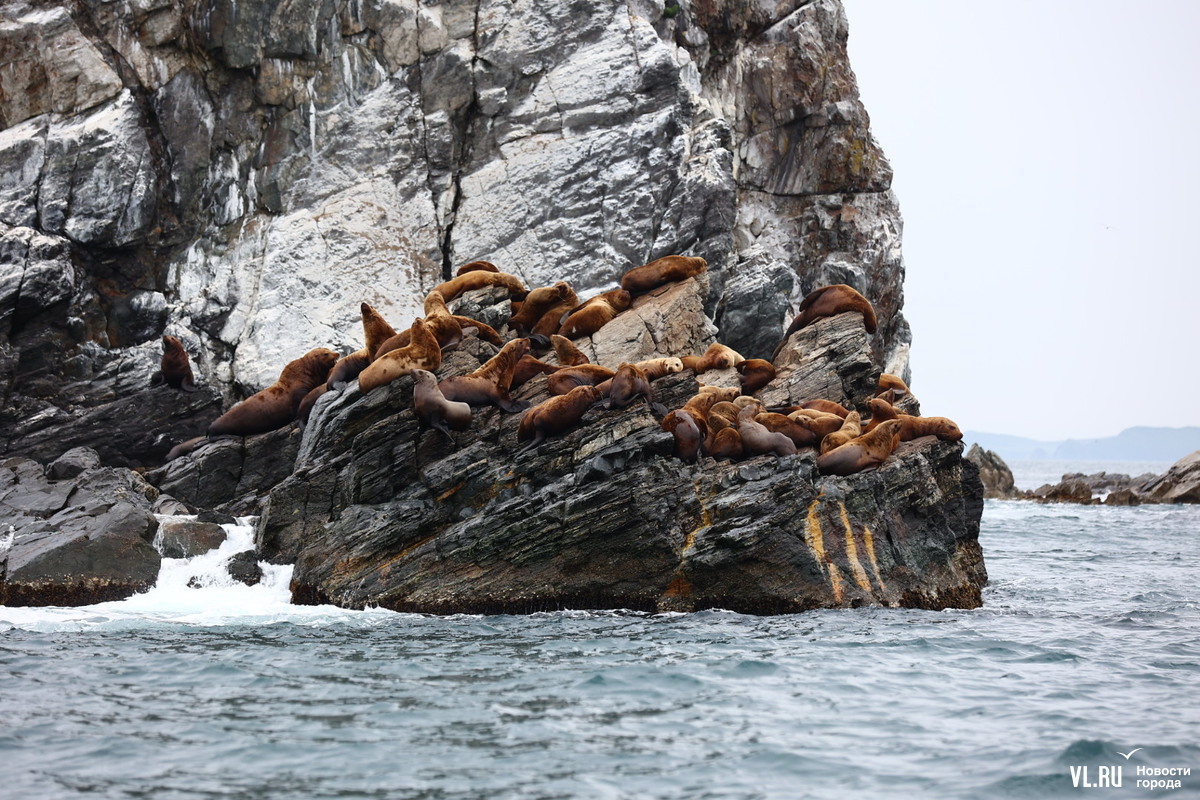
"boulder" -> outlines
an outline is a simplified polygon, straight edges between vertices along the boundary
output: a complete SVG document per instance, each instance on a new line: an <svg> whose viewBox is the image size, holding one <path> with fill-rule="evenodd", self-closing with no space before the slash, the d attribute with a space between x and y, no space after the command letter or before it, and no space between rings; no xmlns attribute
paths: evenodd
<svg viewBox="0 0 1200 800"><path fill-rule="evenodd" d="M95 466L96 456L76 452L70 460L94 464L73 475L59 479L49 478L41 464L29 459L11 458L0 464L0 517L8 524L7 534L0 534L0 604L14 606L74 606L121 599L154 586L161 558L153 543L159 523L150 509L159 492L129 469Z"/></svg>
<svg viewBox="0 0 1200 800"><path fill-rule="evenodd" d="M256 552L252 550L246 550L231 556L226 565L226 569L231 577L239 582L248 586L254 586L261 582L263 575Z"/></svg>
<svg viewBox="0 0 1200 800"><path fill-rule="evenodd" d="M819 319L791 335L775 359L777 377L757 395L768 406L779 406L816 399L832 400L850 408L864 404L875 393L881 368L872 358L870 342L861 314L851 312Z"/></svg>
<svg viewBox="0 0 1200 800"><path fill-rule="evenodd" d="M1196 451L1173 464L1165 475L1147 481L1139 488L1139 493L1157 502L1172 503L1200 503L1200 451Z"/></svg>
<svg viewBox="0 0 1200 800"><path fill-rule="evenodd" d="M986 499L1015 499L1021 494L1015 486L1013 475L1007 465L997 453L982 448L977 444L973 444L967 453L966 458L976 465L979 471L981 481L984 487L984 495Z"/></svg>
<svg viewBox="0 0 1200 800"><path fill-rule="evenodd" d="M157 544L163 557L179 559L203 554L219 547L227 539L227 534L220 525L187 518L160 517Z"/></svg>

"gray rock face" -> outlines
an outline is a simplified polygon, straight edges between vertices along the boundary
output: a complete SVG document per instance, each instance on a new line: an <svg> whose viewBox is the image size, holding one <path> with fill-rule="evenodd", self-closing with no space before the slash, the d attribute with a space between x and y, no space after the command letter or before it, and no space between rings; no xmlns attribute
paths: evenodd
<svg viewBox="0 0 1200 800"><path fill-rule="evenodd" d="M1200 450L1179 460L1161 477L1144 482L1140 489L1140 494L1157 502L1178 503L1200 503Z"/></svg>
<svg viewBox="0 0 1200 800"><path fill-rule="evenodd" d="M360 346L359 302L368 301L399 328L418 316L423 295L465 260L487 258L536 286L567 278L582 294L612 285L624 270L670 252L702 255L711 265L704 306L744 355L761 355L773 346L803 294L826 282L849 282L874 301L881 326L870 342L874 361L907 379L908 328L903 318L899 215L890 187L891 169L872 138L846 55L847 21L838 0L741 4L686 0L667 9L657 2L517 4L497 0L225 1L192 7L159 0L0 2L0 122L0 385L7 401L0 417L4 453L31 452L38 419L58 426L127 393L113 379L165 330L186 340L198 375L230 403L272 383L282 365L318 345L353 351ZM50 458L87 440L38 439L36 452ZM199 434L211 418L197 410L189 436ZM110 436L120 450L125 429Z"/></svg>
<svg viewBox="0 0 1200 800"><path fill-rule="evenodd" d="M159 520L158 546L164 558L187 558L205 553L218 547L226 540L227 534L219 524L191 519L175 519L167 517Z"/></svg>
<svg viewBox="0 0 1200 800"><path fill-rule="evenodd" d="M0 516L7 530L0 533L0 606L84 605L125 598L155 585L161 556L152 545L158 525L150 508L159 493L137 474L126 469L97 467L97 454L76 452L55 462L54 471L61 479L48 478L39 462L14 457L0 464ZM91 465L73 474L68 462Z"/></svg>
<svg viewBox="0 0 1200 800"><path fill-rule="evenodd" d="M978 444L973 444L965 457L977 466L984 489L984 498L989 499L1013 499L1019 496L1020 492L1016 489L1012 472L1004 461L995 452L981 448Z"/></svg>

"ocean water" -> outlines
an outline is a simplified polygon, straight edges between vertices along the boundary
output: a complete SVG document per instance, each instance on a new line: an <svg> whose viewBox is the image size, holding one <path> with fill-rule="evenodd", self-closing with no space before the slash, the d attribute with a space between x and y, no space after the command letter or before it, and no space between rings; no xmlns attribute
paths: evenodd
<svg viewBox="0 0 1200 800"><path fill-rule="evenodd" d="M988 501L981 538L991 578L981 610L936 612L871 608L762 618L723 612L651 615L619 611L440 617L288 605L289 568L269 568L263 586L234 586L220 576L219 561L247 545L249 527L234 528L223 550L188 561L165 561L158 589L126 601L71 609L0 608L0 797L7 798L764 798L923 798L1200 797L1200 507L1109 508ZM1138 776L1137 768L1195 771L1189 776ZM1138 780L1180 781L1179 788L1138 786ZM1120 767L1120 788L1096 786Z"/></svg>

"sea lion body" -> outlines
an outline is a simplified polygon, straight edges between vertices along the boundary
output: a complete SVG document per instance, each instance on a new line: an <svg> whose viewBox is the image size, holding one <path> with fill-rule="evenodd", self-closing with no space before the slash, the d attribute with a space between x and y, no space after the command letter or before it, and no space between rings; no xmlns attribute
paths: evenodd
<svg viewBox="0 0 1200 800"><path fill-rule="evenodd" d="M801 404L802 409L821 411L827 413L833 413L844 419L849 414L849 410L840 404L826 399L814 399Z"/></svg>
<svg viewBox="0 0 1200 800"><path fill-rule="evenodd" d="M244 436L276 430L295 420L300 405L306 395L318 385L326 382L329 373L338 359L338 354L326 348L316 348L285 366L274 384L230 408L210 425L207 432L210 439L219 436Z"/></svg>
<svg viewBox="0 0 1200 800"><path fill-rule="evenodd" d="M620 313L628 309L632 304L632 295L624 289L616 289L593 297L569 313L563 321L558 334L570 339L591 336Z"/></svg>
<svg viewBox="0 0 1200 800"><path fill-rule="evenodd" d="M730 426L717 431L708 446L709 455L716 460L739 460L744 457L745 451L741 436L738 428Z"/></svg>
<svg viewBox="0 0 1200 800"><path fill-rule="evenodd" d="M568 283L560 281L551 286L535 288L528 293L517 312L509 320L509 328L519 335L534 333L548 336L557 333L562 315L579 304L578 298ZM541 325L542 318L553 315L552 324Z"/></svg>
<svg viewBox="0 0 1200 800"><path fill-rule="evenodd" d="M194 392L199 390L195 383L188 355L180 340L175 336L163 335L162 340L163 352L160 363L160 372L162 380L170 387L189 392Z"/></svg>
<svg viewBox="0 0 1200 800"><path fill-rule="evenodd" d="M932 435L944 441L962 441L963 433L953 421L944 417L921 417L904 414L898 414L896 418L901 422L901 430L900 437L901 441L908 441L923 436Z"/></svg>
<svg viewBox="0 0 1200 800"><path fill-rule="evenodd" d="M687 412L680 409L671 412L664 417L660 424L663 429L671 433L674 439L674 453L676 457L686 462L695 462L699 457L703 439L698 426L692 416Z"/></svg>
<svg viewBox="0 0 1200 800"><path fill-rule="evenodd" d="M442 359L441 348L433 334L422 318L417 318L409 329L409 343L405 346L387 352L379 356L359 374L359 389L365 394L402 376L408 374L414 369L436 370L441 364Z"/></svg>
<svg viewBox="0 0 1200 800"><path fill-rule="evenodd" d="M500 271L498 267L490 262L479 260L475 260L467 263L459 267L456 272L456 276L461 276L467 273L475 271L480 271L494 273L499 273Z"/></svg>
<svg viewBox="0 0 1200 800"><path fill-rule="evenodd" d="M844 284L837 284L817 288L804 297L799 306L798 313L789 326L771 358L775 361L780 351L791 335L820 318L833 316L847 312L858 312L862 314L866 329L869 334L875 334L877 327L877 319L872 305L864 296L852 287Z"/></svg>
<svg viewBox="0 0 1200 800"><path fill-rule="evenodd" d="M429 293L424 300L425 321L431 332L437 340L440 348L444 349L456 346L462 341L462 327L455 317L448 309L444 296L435 290Z"/></svg>
<svg viewBox="0 0 1200 800"><path fill-rule="evenodd" d="M735 366L740 376L739 380L742 392L747 395L753 395L770 383L776 376L776 369L772 363L764 359L745 359Z"/></svg>
<svg viewBox="0 0 1200 800"><path fill-rule="evenodd" d="M359 306L364 333L364 347L357 351L340 359L331 371L326 386L330 389L336 389L355 379L373 360L375 352L387 341L396 335L395 331L372 306L365 302Z"/></svg>
<svg viewBox="0 0 1200 800"><path fill-rule="evenodd" d="M609 368L593 364L583 364L573 367L561 368L548 377L548 387L552 395L564 395L577 386L594 385L607 381L615 376L615 371Z"/></svg>
<svg viewBox="0 0 1200 800"><path fill-rule="evenodd" d="M500 286L508 290L511 296L518 299L523 299L529 291L517 276L506 273L475 269L464 273L435 287L434 291L439 292L447 303L451 302L463 293L477 289L495 286Z"/></svg>
<svg viewBox="0 0 1200 800"><path fill-rule="evenodd" d="M519 455L537 446L549 435L559 435L579 423L591 406L601 399L600 390L594 386L577 386L566 394L552 397L526 410L519 424L517 438L517 442L529 442L515 455Z"/></svg>
<svg viewBox="0 0 1200 800"><path fill-rule="evenodd" d="M568 338L558 334L549 335L549 340L558 362L561 367L577 366L590 363L589 358Z"/></svg>
<svg viewBox="0 0 1200 800"><path fill-rule="evenodd" d="M880 466L899 444L901 424L900 420L888 420L872 430L818 457L817 464L820 473L844 476Z"/></svg>
<svg viewBox="0 0 1200 800"><path fill-rule="evenodd" d="M413 369L412 374L414 379L413 406L416 416L425 426L438 430L453 441L450 430L461 431L469 429L472 417L472 410L470 404L447 400L440 389L435 374L423 369Z"/></svg>
<svg viewBox="0 0 1200 800"><path fill-rule="evenodd" d="M824 454L863 434L860 412L855 411L848 414L842 425L838 430L828 434L820 440L819 454Z"/></svg>
<svg viewBox="0 0 1200 800"><path fill-rule="evenodd" d="M704 258L676 255L670 255L655 260L626 272L621 279L621 288L633 294L642 294L669 283L700 275L707 269L707 263Z"/></svg>
<svg viewBox="0 0 1200 800"><path fill-rule="evenodd" d="M801 422L781 414L766 412L755 415L754 420L760 424L769 431L785 435L798 447L815 447L821 440L820 435Z"/></svg>
<svg viewBox="0 0 1200 800"><path fill-rule="evenodd" d="M527 406L512 399L509 394L517 364L529 352L529 339L521 338L507 342L497 354L475 371L467 375L449 377L439 382L439 387L446 400L467 403L472 406L494 405L509 413L524 410Z"/></svg>
<svg viewBox="0 0 1200 800"><path fill-rule="evenodd" d="M682 359L684 367L689 368L699 374L709 370L734 368L745 360L742 356L731 348L719 343L712 343L701 356L689 356Z"/></svg>
<svg viewBox="0 0 1200 800"><path fill-rule="evenodd" d="M816 434L816 444L829 434L839 430L844 423L844 419L833 413L826 413L813 410L800 410L786 415L792 420Z"/></svg>
<svg viewBox="0 0 1200 800"><path fill-rule="evenodd" d="M606 393L601 389L608 396L607 409L626 408L640 398L644 400L652 409L666 414L666 410L656 406L650 380L645 371L634 364L626 363L621 363L611 381L611 385Z"/></svg>
<svg viewBox="0 0 1200 800"><path fill-rule="evenodd" d="M514 374L510 386L510 390L518 388L539 374L552 374L560 368L545 363L531 355L524 355L518 362L514 370Z"/></svg>
<svg viewBox="0 0 1200 800"><path fill-rule="evenodd" d="M681 359L674 357L660 357L636 362L635 366L644 372L649 380L653 381L670 374L680 373L684 368Z"/></svg>
<svg viewBox="0 0 1200 800"><path fill-rule="evenodd" d="M881 424L886 421L897 419L898 413L892 405L882 398L876 397L871 399L867 402L867 406L870 413L870 418L866 427L865 432L869 432L873 430Z"/></svg>

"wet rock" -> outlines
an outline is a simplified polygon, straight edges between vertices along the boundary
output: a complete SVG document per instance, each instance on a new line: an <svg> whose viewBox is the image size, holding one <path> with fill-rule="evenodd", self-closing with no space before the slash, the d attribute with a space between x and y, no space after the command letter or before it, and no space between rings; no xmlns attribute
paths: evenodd
<svg viewBox="0 0 1200 800"><path fill-rule="evenodd" d="M231 556L226 565L226 569L232 578L248 586L254 586L261 582L263 575L255 550L246 550Z"/></svg>
<svg viewBox="0 0 1200 800"><path fill-rule="evenodd" d="M1146 481L1140 488L1139 493L1157 502L1174 503L1200 503L1200 450L1177 461L1164 476Z"/></svg>
<svg viewBox="0 0 1200 800"><path fill-rule="evenodd" d="M68 451L47 466L46 475L51 480L57 481L76 477L87 470L100 467L101 461L99 454L94 450L84 447L76 447Z"/></svg>
<svg viewBox="0 0 1200 800"><path fill-rule="evenodd" d="M5 520L7 530L0 533L0 604L13 606L82 605L122 599L155 585L161 556L152 545L159 524L150 509L159 493L136 473L126 469L92 466L62 480L48 477L39 463L29 459L11 458L0 464L0 518ZM63 462L57 474L70 473Z"/></svg>
<svg viewBox="0 0 1200 800"><path fill-rule="evenodd" d="M203 554L219 547L226 540L227 535L223 528L218 524L190 519L159 518L159 547L163 557L179 559Z"/></svg>
<svg viewBox="0 0 1200 800"><path fill-rule="evenodd" d="M988 499L1013 499L1019 496L1020 492L1016 489L1012 472L998 454L992 451L983 449L977 444L973 444L967 453L966 458L976 465L979 471L981 481L984 487L984 496Z"/></svg>
<svg viewBox="0 0 1200 800"><path fill-rule="evenodd" d="M767 406L777 406L817 399L832 400L848 407L863 403L874 395L881 368L872 358L869 336L866 332L861 313L844 313L831 317L819 319L793 334L784 345L775 360L777 377L757 395Z"/></svg>

